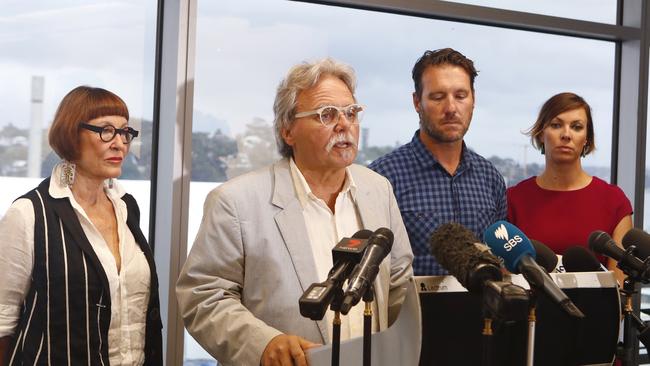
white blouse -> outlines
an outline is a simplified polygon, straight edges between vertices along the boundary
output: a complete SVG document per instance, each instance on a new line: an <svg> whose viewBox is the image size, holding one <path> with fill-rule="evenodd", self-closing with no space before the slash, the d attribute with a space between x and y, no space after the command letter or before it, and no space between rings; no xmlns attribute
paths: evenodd
<svg viewBox="0 0 650 366"><path fill-rule="evenodd" d="M115 259L103 237L74 198L70 189L59 184L60 166L56 165L53 171L48 193L55 198L68 197L84 231L104 270L109 282L111 301L111 319L108 338L110 365L142 365L144 361L144 352L146 315L149 299L150 277L150 269L144 255L127 225L127 205L121 198L126 192L114 179L112 187L105 183L104 190L112 203L116 217L121 259L121 269L118 273ZM23 302L29 291L34 258L34 229L35 221L33 205L29 199L19 199L12 204L0 222L0 269L3 279L0 283L0 338L13 334L18 323Z"/></svg>

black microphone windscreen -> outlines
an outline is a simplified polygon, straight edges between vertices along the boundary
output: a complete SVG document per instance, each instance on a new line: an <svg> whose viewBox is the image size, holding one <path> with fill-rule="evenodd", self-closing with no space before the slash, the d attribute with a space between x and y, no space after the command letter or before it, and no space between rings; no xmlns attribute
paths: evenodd
<svg viewBox="0 0 650 366"><path fill-rule="evenodd" d="M380 245L387 253L391 250L394 239L394 234L389 228L381 227L375 231L372 238L373 240L372 244Z"/></svg>
<svg viewBox="0 0 650 366"><path fill-rule="evenodd" d="M531 242L535 250L536 254L535 261L548 272L550 273L554 271L557 265L558 259L557 255L546 245L536 240L532 239L531 238Z"/></svg>
<svg viewBox="0 0 650 366"><path fill-rule="evenodd" d="M364 229L357 231L352 237L352 238L361 239L368 239L372 236L373 232L371 230Z"/></svg>
<svg viewBox="0 0 650 366"><path fill-rule="evenodd" d="M565 251L562 257L562 262L566 272L590 272L603 271L600 263L594 254L586 248L581 246L572 246Z"/></svg>
<svg viewBox="0 0 650 366"><path fill-rule="evenodd" d="M632 228L624 235L621 243L626 250L629 246L634 245L636 248L634 252L639 259L644 260L650 255L650 234L649 234L642 230L637 228Z"/></svg>
<svg viewBox="0 0 650 366"><path fill-rule="evenodd" d="M617 267L621 269L627 275L635 280L644 282L645 283L650 282L650 272L646 263L638 258L635 253L630 253L619 247L615 241L610 236L610 235L602 231L594 231L589 238L589 247L595 252L604 255L617 261ZM628 250L630 249L628 244Z"/></svg>
<svg viewBox="0 0 650 366"><path fill-rule="evenodd" d="M590 234L588 239L589 247L594 252L606 255L608 255L609 251L608 249L611 238L608 234L602 231L595 231ZM621 258L611 257L614 259L618 260Z"/></svg>
<svg viewBox="0 0 650 366"><path fill-rule="evenodd" d="M447 223L439 226L433 233L430 240L431 253L443 267L461 283L465 288L471 289L470 278L471 272L480 265L490 264L499 269L500 263L498 259L488 251L481 251L474 244L479 242L475 235L461 224L455 223Z"/></svg>

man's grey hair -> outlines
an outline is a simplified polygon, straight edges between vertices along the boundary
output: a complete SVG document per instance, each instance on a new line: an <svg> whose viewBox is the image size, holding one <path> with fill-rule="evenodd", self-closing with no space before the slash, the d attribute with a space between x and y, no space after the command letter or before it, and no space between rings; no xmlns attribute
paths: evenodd
<svg viewBox="0 0 650 366"><path fill-rule="evenodd" d="M299 93L316 85L322 76L333 76L338 78L346 84L353 96L354 96L356 84L356 79L354 71L350 66L328 57L311 62L306 62L293 66L279 85L277 89L276 96L273 107L274 113L274 125L277 145L280 154L286 158L293 156L293 152L292 147L287 144L282 137L282 131L291 127L296 111L297 97Z"/></svg>

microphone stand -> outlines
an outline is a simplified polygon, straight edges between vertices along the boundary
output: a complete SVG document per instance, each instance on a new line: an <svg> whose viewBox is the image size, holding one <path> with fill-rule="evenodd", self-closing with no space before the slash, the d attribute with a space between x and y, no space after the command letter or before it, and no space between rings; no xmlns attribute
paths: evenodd
<svg viewBox="0 0 650 366"><path fill-rule="evenodd" d="M650 341L650 328L647 323L639 318L636 314L632 313L631 315L637 331L639 340L647 349L649 349Z"/></svg>
<svg viewBox="0 0 650 366"><path fill-rule="evenodd" d="M529 310L529 298L530 296L526 290L509 282L497 281L485 281L483 285L482 298L482 309L484 320L484 327L482 333L482 366L489 366L494 364L493 350L494 348L494 333L492 328L495 321L502 322L516 321L517 322L525 320Z"/></svg>
<svg viewBox="0 0 650 366"><path fill-rule="evenodd" d="M619 342L616 354L618 359L621 360L623 366L633 366L635 363L634 351L640 340L647 348L646 342L650 341L647 327L645 323L634 314L633 303L633 297L637 292L637 282L648 283L650 280L650 256L643 261L643 267L639 270L631 270L620 263L630 262L626 259L633 258L637 246L631 245L626 248L624 256L619 260L618 267L622 269L627 275L624 281L623 287L620 292L625 301L623 308L623 314L624 318L623 323L624 330L623 344ZM636 331L640 332L641 337L637 337Z"/></svg>
<svg viewBox="0 0 650 366"><path fill-rule="evenodd" d="M363 296L363 301L365 302L364 317L363 340L363 366L371 366L371 344L372 340L371 336L372 324L372 302L374 299L374 289L371 283Z"/></svg>
<svg viewBox="0 0 650 366"><path fill-rule="evenodd" d="M482 359L481 366L491 366L493 362L493 348L494 334L492 326L494 318L498 318L497 310L491 308L488 300L489 294L485 289L482 293L482 303L483 321L482 338ZM496 302L500 304L500 298ZM485 284L484 288L488 288Z"/></svg>
<svg viewBox="0 0 650 366"><path fill-rule="evenodd" d="M340 340L341 322L340 309L343 298L343 291L341 286L337 286L334 297L332 301L330 309L334 311L334 317L332 327L332 345L331 366L339 366L340 356Z"/></svg>
<svg viewBox="0 0 650 366"><path fill-rule="evenodd" d="M484 312L484 326L482 332L482 359L481 366L491 366L492 364L493 333L492 324L493 319L491 317L487 312Z"/></svg>
<svg viewBox="0 0 650 366"><path fill-rule="evenodd" d="M528 318L528 340L527 355L527 359L526 366L533 366L534 364L535 335L536 319L536 303L537 297L535 292L532 289L529 294L530 298L530 304Z"/></svg>
<svg viewBox="0 0 650 366"><path fill-rule="evenodd" d="M624 281L624 286L620 291L625 301L623 308L623 312L624 318L623 323L624 335L622 345L620 342L617 351L617 356L621 361L623 366L634 366L633 357L635 330L633 321L637 318L633 311L633 296L636 292L636 280L628 276Z"/></svg>

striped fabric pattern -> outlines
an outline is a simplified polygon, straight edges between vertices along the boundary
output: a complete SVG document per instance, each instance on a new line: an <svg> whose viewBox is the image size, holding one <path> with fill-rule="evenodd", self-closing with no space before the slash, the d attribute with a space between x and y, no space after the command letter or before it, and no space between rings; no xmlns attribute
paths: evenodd
<svg viewBox="0 0 650 366"><path fill-rule="evenodd" d="M369 167L385 177L391 182L409 237L415 257L413 265L415 275L446 275L447 271L440 265L430 253L429 239L434 230L443 223L456 222L465 226L481 240L485 228L496 221L505 219L507 211L504 179L490 162L463 145L461 161L454 175L450 175L436 160L420 140L418 130L410 142L371 163Z"/></svg>
<svg viewBox="0 0 650 366"><path fill-rule="evenodd" d="M41 183L38 188L22 196L31 200L35 211L34 252L34 264L31 287L25 299L14 341L11 347L10 365L109 365L109 360L107 340L111 317L111 305L108 280L101 264L87 239L68 199L55 199L48 195L49 178ZM161 322L159 314L158 285L152 253L139 227L139 211L133 197L127 194L122 198L127 204L129 215L126 222L144 253L151 268L151 291L147 319L145 353L145 365L162 365L162 355Z"/></svg>
<svg viewBox="0 0 650 366"><path fill-rule="evenodd" d="M53 202L52 208L45 204L45 197L49 183L44 188L42 183L37 190L33 190L23 197L32 200L35 210L34 265L32 287L27 296L18 328L20 331L10 361L10 365L48 364L53 365L108 365L108 353L106 347L101 347L101 340L106 338L110 321L110 297L103 296L108 284L104 272L88 268L87 262L94 262L94 268L101 268L99 261L92 250L88 251L83 250L83 239L76 242L74 238L86 238L71 207L65 208L65 202ZM82 309L85 311L71 311L70 309Z"/></svg>

